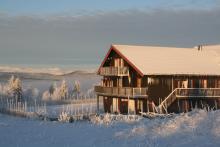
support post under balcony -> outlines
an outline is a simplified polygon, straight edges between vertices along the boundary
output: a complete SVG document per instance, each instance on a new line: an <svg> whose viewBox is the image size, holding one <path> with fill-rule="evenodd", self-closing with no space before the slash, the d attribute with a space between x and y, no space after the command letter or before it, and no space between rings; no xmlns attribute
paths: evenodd
<svg viewBox="0 0 220 147"><path fill-rule="evenodd" d="M99 95L97 95L97 112L99 115Z"/></svg>

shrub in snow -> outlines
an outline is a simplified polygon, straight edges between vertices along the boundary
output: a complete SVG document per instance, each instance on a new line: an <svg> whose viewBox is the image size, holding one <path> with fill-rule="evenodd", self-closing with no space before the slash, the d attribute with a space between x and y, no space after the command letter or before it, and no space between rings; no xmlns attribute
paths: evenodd
<svg viewBox="0 0 220 147"><path fill-rule="evenodd" d="M91 118L91 122L95 124L100 124L109 125L116 122L122 122L131 123L136 122L142 119L142 117L137 115L126 115L118 114L118 115L106 113L106 114L99 115L92 117Z"/></svg>
<svg viewBox="0 0 220 147"><path fill-rule="evenodd" d="M58 121L63 122L71 122L71 116L67 115L69 114L65 112L62 112L59 116Z"/></svg>

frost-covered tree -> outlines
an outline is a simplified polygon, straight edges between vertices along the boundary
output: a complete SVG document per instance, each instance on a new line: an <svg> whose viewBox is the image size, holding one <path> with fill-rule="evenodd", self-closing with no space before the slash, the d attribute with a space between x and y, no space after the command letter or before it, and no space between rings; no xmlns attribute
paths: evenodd
<svg viewBox="0 0 220 147"><path fill-rule="evenodd" d="M8 91L9 87L8 89L8 84L0 84L0 93L1 95L5 95L8 96Z"/></svg>
<svg viewBox="0 0 220 147"><path fill-rule="evenodd" d="M6 84L0 84L0 94L6 96L13 97L13 87L14 81L15 79L13 75L8 81Z"/></svg>
<svg viewBox="0 0 220 147"><path fill-rule="evenodd" d="M43 91L42 98L43 101L47 101L51 100L51 96L53 95L50 95L49 91L45 91L44 93Z"/></svg>
<svg viewBox="0 0 220 147"><path fill-rule="evenodd" d="M52 97L51 95L51 100L55 101L60 100L61 100L61 98L60 87L56 87L54 91Z"/></svg>
<svg viewBox="0 0 220 147"><path fill-rule="evenodd" d="M17 77L14 81L13 88L13 94L14 98L18 101L21 101L22 99L22 84L20 79L18 78Z"/></svg>
<svg viewBox="0 0 220 147"><path fill-rule="evenodd" d="M75 94L77 99L79 98L80 92L80 82L79 81L75 81L74 84L73 90Z"/></svg>
<svg viewBox="0 0 220 147"><path fill-rule="evenodd" d="M8 85L14 87L12 85L14 84L15 80L15 78L13 74L10 79L8 81Z"/></svg>
<svg viewBox="0 0 220 147"><path fill-rule="evenodd" d="M60 87L60 95L61 99L67 99L68 97L68 86L65 80L63 80Z"/></svg>
<svg viewBox="0 0 220 147"><path fill-rule="evenodd" d="M29 87L25 89L24 88L23 93L25 100L31 101L32 100L36 100L39 96L39 90L36 88Z"/></svg>
<svg viewBox="0 0 220 147"><path fill-rule="evenodd" d="M43 92L42 96L42 100L45 101L49 101L51 98L51 96L48 90L44 92Z"/></svg>
<svg viewBox="0 0 220 147"><path fill-rule="evenodd" d="M50 96L52 96L57 87L56 84L57 83L55 83L51 84L51 86L49 88L49 92Z"/></svg>
<svg viewBox="0 0 220 147"><path fill-rule="evenodd" d="M39 98L39 94L40 94L39 90L36 88L32 88L31 93L31 97L32 99L36 99Z"/></svg>
<svg viewBox="0 0 220 147"><path fill-rule="evenodd" d="M22 99L22 92L23 94L22 87L22 83L20 79L18 78L16 78L12 75L8 82L9 83L5 85L5 88L7 92L6 91L6 95L7 95L14 98L18 101L21 101Z"/></svg>
<svg viewBox="0 0 220 147"><path fill-rule="evenodd" d="M73 89L73 93L78 100L80 93L80 82L79 81L75 81L74 84Z"/></svg>
<svg viewBox="0 0 220 147"><path fill-rule="evenodd" d="M44 92L43 92L42 96L42 100L47 101L51 101L49 100L56 101L61 99L60 95L60 91L59 88L55 88L55 89L52 95L50 94L49 90L48 90Z"/></svg>
<svg viewBox="0 0 220 147"><path fill-rule="evenodd" d="M53 86L51 86L50 85L49 90L45 91L42 96L42 100L47 101L51 100L55 101L63 99L67 99L68 97L68 86L65 80L63 80L59 88L58 86L57 88L56 84L53 84Z"/></svg>
<svg viewBox="0 0 220 147"><path fill-rule="evenodd" d="M15 78L13 74L9 80L8 79L8 84L6 85L5 86L7 90L7 95L10 96L14 96L14 88Z"/></svg>
<svg viewBox="0 0 220 147"><path fill-rule="evenodd" d="M57 87L56 83L54 83L50 85L49 89L42 94L42 100L47 101L52 100L56 100L54 101L59 100L60 100L60 93L59 95L60 91L58 87Z"/></svg>

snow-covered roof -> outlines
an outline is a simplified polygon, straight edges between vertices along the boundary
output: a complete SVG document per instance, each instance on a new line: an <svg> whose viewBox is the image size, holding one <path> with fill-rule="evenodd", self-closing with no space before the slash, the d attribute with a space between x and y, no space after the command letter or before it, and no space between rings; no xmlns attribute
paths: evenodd
<svg viewBox="0 0 220 147"><path fill-rule="evenodd" d="M198 51L198 47L190 48L182 48L166 47L144 46L119 45L112 45L111 49L113 49L123 57L128 63L132 64L133 67L138 70L141 75L220 75L220 45L207 46L203 46Z"/></svg>

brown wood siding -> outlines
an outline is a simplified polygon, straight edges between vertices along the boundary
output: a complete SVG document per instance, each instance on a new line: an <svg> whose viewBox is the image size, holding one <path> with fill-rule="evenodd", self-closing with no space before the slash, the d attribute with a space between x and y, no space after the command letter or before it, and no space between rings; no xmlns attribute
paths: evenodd
<svg viewBox="0 0 220 147"><path fill-rule="evenodd" d="M159 103L159 99L163 99L167 96L168 96L169 93L171 93L171 83L170 85L171 79L169 78L165 79L157 78L152 79L154 80L154 81L148 84L148 99L154 101L154 102L157 106Z"/></svg>
<svg viewBox="0 0 220 147"><path fill-rule="evenodd" d="M130 86L129 82L128 77L124 76L123 79L123 87L130 87Z"/></svg>

